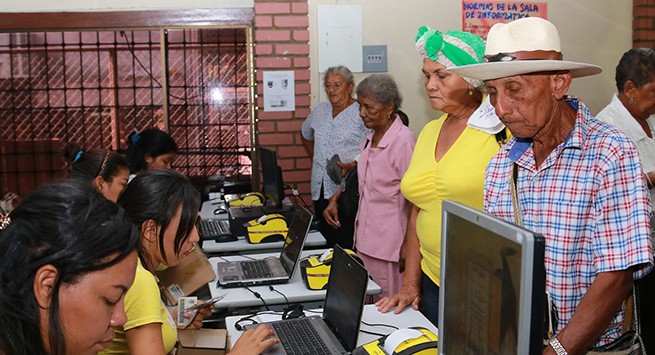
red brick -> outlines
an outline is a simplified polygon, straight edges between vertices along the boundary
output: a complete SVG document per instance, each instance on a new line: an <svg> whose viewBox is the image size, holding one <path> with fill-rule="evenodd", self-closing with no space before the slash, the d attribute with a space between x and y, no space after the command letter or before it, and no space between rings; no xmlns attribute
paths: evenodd
<svg viewBox="0 0 655 355"><path fill-rule="evenodd" d="M312 167L312 159L310 158L297 158L295 163L296 169L311 169Z"/></svg>
<svg viewBox="0 0 655 355"><path fill-rule="evenodd" d="M256 98L256 104L260 109L263 113L264 101L262 96L260 96Z"/></svg>
<svg viewBox="0 0 655 355"><path fill-rule="evenodd" d="M295 165L296 159L294 158L290 158L286 159L279 159L277 160L278 164L282 169L284 171L288 171L293 170L295 169Z"/></svg>
<svg viewBox="0 0 655 355"><path fill-rule="evenodd" d="M289 133L280 134L279 132L274 134L263 134L259 135L258 139L260 144L268 146L285 144L290 145L294 144L294 139L293 134Z"/></svg>
<svg viewBox="0 0 655 355"><path fill-rule="evenodd" d="M637 10L638 12L633 15L635 15L641 17L655 17L655 7L642 7ZM277 16L274 20L274 23L277 19Z"/></svg>
<svg viewBox="0 0 655 355"><path fill-rule="evenodd" d="M655 40L655 31L638 30L633 32L633 41L640 40L646 40L651 41Z"/></svg>
<svg viewBox="0 0 655 355"><path fill-rule="evenodd" d="M255 76L255 80L257 81L257 85L260 86L262 85L263 79L263 71L257 70L256 69Z"/></svg>
<svg viewBox="0 0 655 355"><path fill-rule="evenodd" d="M310 66L310 59L307 57L295 57L297 58L293 58L293 66L297 68L309 68Z"/></svg>
<svg viewBox="0 0 655 355"><path fill-rule="evenodd" d="M294 120L289 120L281 121L277 122L277 131L280 132L300 132L302 124L303 124L304 120L300 120L296 119Z"/></svg>
<svg viewBox="0 0 655 355"><path fill-rule="evenodd" d="M303 120L307 118L311 112L311 110L307 107L303 107L301 108L297 108L294 113L295 118L299 119L303 119Z"/></svg>
<svg viewBox="0 0 655 355"><path fill-rule="evenodd" d="M291 32L288 30L255 30L255 39L258 43L258 41L289 41L291 37L290 38Z"/></svg>
<svg viewBox="0 0 655 355"><path fill-rule="evenodd" d="M295 75L294 73L295 79L295 80L299 81L306 80L310 80L310 71L308 70L295 70Z"/></svg>
<svg viewBox="0 0 655 355"><path fill-rule="evenodd" d="M275 54L286 55L300 54L309 55L309 44L276 44L275 49Z"/></svg>
<svg viewBox="0 0 655 355"><path fill-rule="evenodd" d="M653 45L653 43L649 41L642 41L636 40L638 41L633 41L633 48L635 48L648 47Z"/></svg>
<svg viewBox="0 0 655 355"><path fill-rule="evenodd" d="M273 121L259 121L257 124L257 130L260 134L263 133L270 133L275 132L275 122Z"/></svg>
<svg viewBox="0 0 655 355"><path fill-rule="evenodd" d="M307 157L308 155L305 149L301 146L296 145L294 146L285 146L279 147L278 153L279 152L280 157Z"/></svg>
<svg viewBox="0 0 655 355"><path fill-rule="evenodd" d="M281 14L290 13L291 8L289 2L255 2L254 7L255 14L259 15L260 14Z"/></svg>
<svg viewBox="0 0 655 355"><path fill-rule="evenodd" d="M261 44L259 43L255 45L255 55L268 55L273 53L273 45L271 44Z"/></svg>
<svg viewBox="0 0 655 355"><path fill-rule="evenodd" d="M256 64L256 68L262 69L263 68L291 68L291 62L289 58L283 57L259 57L255 59Z"/></svg>
<svg viewBox="0 0 655 355"><path fill-rule="evenodd" d="M308 17L305 15L300 15L296 16L274 16L274 25L277 27L308 27L309 23L308 22Z"/></svg>
<svg viewBox="0 0 655 355"><path fill-rule="evenodd" d="M296 95L295 100L296 107L297 106L301 107L304 106L310 106L311 102L310 96L308 95Z"/></svg>
<svg viewBox="0 0 655 355"><path fill-rule="evenodd" d="M296 41L309 41L309 31L307 30L293 30L292 32L293 39Z"/></svg>
<svg viewBox="0 0 655 355"><path fill-rule="evenodd" d="M284 181L287 182L301 182L310 181L311 177L311 171L309 170L297 170L293 171L286 171L284 174Z"/></svg>
<svg viewBox="0 0 655 355"><path fill-rule="evenodd" d="M292 3L291 6L291 12L295 14L307 14L308 12L308 4L306 3Z"/></svg>
<svg viewBox="0 0 655 355"><path fill-rule="evenodd" d="M263 109L259 109L257 113L257 118L261 120L271 120L286 119L290 119L292 115L293 114L289 111L264 111Z"/></svg>
<svg viewBox="0 0 655 355"><path fill-rule="evenodd" d="M298 94L310 94L311 92L311 85L308 83L300 83L295 85L295 93Z"/></svg>
<svg viewBox="0 0 655 355"><path fill-rule="evenodd" d="M294 184L296 189L299 191L301 195L303 200L311 206L311 184L309 179L308 182L299 182Z"/></svg>
<svg viewBox="0 0 655 355"><path fill-rule="evenodd" d="M273 25L272 16L266 15L257 15L259 16L255 16L255 27L272 27Z"/></svg>
<svg viewBox="0 0 655 355"><path fill-rule="evenodd" d="M653 18L651 17L649 18L634 18L633 21L633 28L638 29L653 30Z"/></svg>

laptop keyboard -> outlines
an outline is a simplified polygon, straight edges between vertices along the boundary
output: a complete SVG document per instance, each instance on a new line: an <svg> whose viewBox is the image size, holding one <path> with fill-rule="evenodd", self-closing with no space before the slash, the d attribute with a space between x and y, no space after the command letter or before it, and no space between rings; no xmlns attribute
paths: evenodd
<svg viewBox="0 0 655 355"><path fill-rule="evenodd" d="M318 355L327 355L331 354L328 348L320 337L308 319L304 318L299 318L280 322L270 323L280 340L280 343L284 348L287 354L292 355L305 355L309 354Z"/></svg>
<svg viewBox="0 0 655 355"><path fill-rule="evenodd" d="M270 269L266 260L254 260L252 261L242 261L241 264L244 276L249 279L258 278L263 278L272 277L273 275Z"/></svg>
<svg viewBox="0 0 655 355"><path fill-rule="evenodd" d="M213 219L205 220L203 219L198 222L198 228L200 235L202 239L213 239L218 236L225 235L232 235L229 226L229 220L217 220Z"/></svg>

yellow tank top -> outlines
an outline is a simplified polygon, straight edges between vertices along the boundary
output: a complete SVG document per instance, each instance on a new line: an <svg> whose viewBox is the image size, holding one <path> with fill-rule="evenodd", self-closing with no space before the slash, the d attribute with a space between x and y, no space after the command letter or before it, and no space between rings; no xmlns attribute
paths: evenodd
<svg viewBox="0 0 655 355"><path fill-rule="evenodd" d="M487 164L500 148L495 136L467 126L451 147L437 163L435 156L435 150L439 134L447 114L426 124L418 138L411 162L401 182L401 191L406 198L419 208L416 225L422 258L421 269L435 284L440 285L441 243L441 204L444 199L453 200L478 209L483 210L483 199L484 175Z"/></svg>

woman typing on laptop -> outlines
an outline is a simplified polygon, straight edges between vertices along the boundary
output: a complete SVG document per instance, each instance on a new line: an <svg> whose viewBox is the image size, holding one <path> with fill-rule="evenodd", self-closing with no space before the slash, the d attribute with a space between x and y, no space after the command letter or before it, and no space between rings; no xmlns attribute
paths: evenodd
<svg viewBox="0 0 655 355"><path fill-rule="evenodd" d="M177 338L176 315L169 312L163 302L154 272L158 265L175 266L184 254L188 253L199 239L196 222L200 204L200 195L185 176L168 169L147 170L137 176L128 186L117 202L125 208L127 217L138 226L141 236L141 245L134 284L125 295L125 311L127 318L125 324L116 329L116 336L107 349L101 354L167 354L174 348ZM273 338L263 342L264 338L272 334L269 329L257 329L241 342L236 344L232 354L244 354L257 353L276 342ZM195 329L202 327L202 319L212 313L211 307L200 309L195 317L186 328Z"/></svg>

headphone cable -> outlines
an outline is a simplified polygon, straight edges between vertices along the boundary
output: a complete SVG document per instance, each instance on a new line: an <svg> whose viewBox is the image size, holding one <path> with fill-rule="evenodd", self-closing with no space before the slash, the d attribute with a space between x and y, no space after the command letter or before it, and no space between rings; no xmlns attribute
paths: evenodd
<svg viewBox="0 0 655 355"><path fill-rule="evenodd" d="M269 290L275 292L279 294L284 298L287 305L288 308L290 305L290 303L286 295L281 292L273 287L272 285L269 285Z"/></svg>
<svg viewBox="0 0 655 355"><path fill-rule="evenodd" d="M270 311L270 309L263 297L259 293L252 290L247 286L244 286L244 288L253 294L256 298L260 299L263 303L263 304L267 311Z"/></svg>

